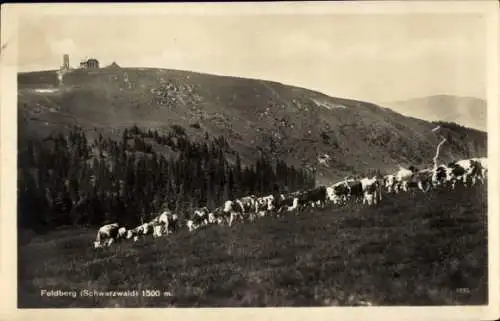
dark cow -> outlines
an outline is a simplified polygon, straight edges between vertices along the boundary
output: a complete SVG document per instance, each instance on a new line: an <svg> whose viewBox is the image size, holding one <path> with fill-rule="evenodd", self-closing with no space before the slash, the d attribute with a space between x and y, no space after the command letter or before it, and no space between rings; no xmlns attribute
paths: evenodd
<svg viewBox="0 0 500 321"><path fill-rule="evenodd" d="M417 171L419 172L414 173L413 178L412 177L413 182L416 182L418 188L423 192L428 192L433 185L432 183L433 171L430 169L424 169L422 170Z"/></svg>
<svg viewBox="0 0 500 321"><path fill-rule="evenodd" d="M360 202L364 199L364 195L363 186L360 180L353 180L347 182L348 187L349 191L349 196L355 203Z"/></svg>
<svg viewBox="0 0 500 321"><path fill-rule="evenodd" d="M326 200L327 196L326 187L324 186L320 186L320 187L310 190L306 191L298 196L299 207L301 208L305 207L309 205L315 206L316 205L323 206Z"/></svg>
<svg viewBox="0 0 500 321"><path fill-rule="evenodd" d="M447 173L447 167L444 165L439 165L438 167L433 170L432 179L431 177L432 185L435 187L443 185L446 181L446 175L447 177L446 171Z"/></svg>

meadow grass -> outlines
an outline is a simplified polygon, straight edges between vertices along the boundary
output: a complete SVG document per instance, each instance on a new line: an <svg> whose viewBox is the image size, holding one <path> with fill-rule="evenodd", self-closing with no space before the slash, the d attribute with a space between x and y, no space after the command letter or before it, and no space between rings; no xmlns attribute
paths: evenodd
<svg viewBox="0 0 500 321"><path fill-rule="evenodd" d="M209 226L192 233L184 230L175 235L155 240L151 238L134 243L116 244L110 248L94 250L90 247L97 231L85 229L62 230L39 236L29 234L31 239L20 242L18 265L18 304L19 308L92 307L222 307L306 306L403 305L465 305L487 304L487 186L467 188L458 187L456 191L438 190L428 193L386 195L377 207L350 206L335 208L309 209L297 215L293 214L280 218L264 217L254 222L232 226ZM68 290L161 290L161 297L41 297L41 289ZM166 290L173 295L164 296Z"/></svg>

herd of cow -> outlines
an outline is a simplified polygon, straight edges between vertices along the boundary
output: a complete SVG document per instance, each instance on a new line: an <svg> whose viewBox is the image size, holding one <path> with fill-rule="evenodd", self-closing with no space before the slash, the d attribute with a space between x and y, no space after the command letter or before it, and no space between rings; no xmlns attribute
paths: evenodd
<svg viewBox="0 0 500 321"><path fill-rule="evenodd" d="M382 200L382 191L392 193L407 192L414 188L426 193L432 188L448 186L452 189L460 182L467 186L474 185L479 182L484 184L487 174L487 158L472 158L454 162L429 169L419 170L411 165L408 169L400 167L396 173L380 177L375 176L371 178L347 178L328 187L322 186L310 190L291 193L287 195L270 195L261 197L247 196L234 200L227 200L222 206L211 211L205 207L195 210L183 223L179 221L179 216L168 209L149 222L140 225L132 229L121 227L116 223L104 225L98 230L96 239L93 244L95 248L109 246L116 241L127 240L136 241L140 238L150 235L155 238L173 233L183 226L191 232L202 226L212 224L226 224L230 226L235 222L251 222L257 218L272 214L278 217L287 213L298 212L307 207L324 207L329 204L336 205L343 205L349 202L366 204L370 206L375 205Z"/></svg>

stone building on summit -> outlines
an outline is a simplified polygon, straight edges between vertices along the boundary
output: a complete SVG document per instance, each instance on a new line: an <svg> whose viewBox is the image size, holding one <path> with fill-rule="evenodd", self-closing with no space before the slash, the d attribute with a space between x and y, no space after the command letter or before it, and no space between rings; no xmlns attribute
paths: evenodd
<svg viewBox="0 0 500 321"><path fill-rule="evenodd" d="M93 58L88 58L90 59L84 59L84 60L80 62L80 68L85 69L99 69L99 62L97 59Z"/></svg>

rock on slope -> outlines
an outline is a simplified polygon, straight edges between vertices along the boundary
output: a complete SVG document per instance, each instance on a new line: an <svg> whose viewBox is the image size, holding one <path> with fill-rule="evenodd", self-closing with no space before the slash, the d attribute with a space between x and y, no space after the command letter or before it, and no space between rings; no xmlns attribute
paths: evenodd
<svg viewBox="0 0 500 321"><path fill-rule="evenodd" d="M210 135L224 135L233 149L240 153L244 162L254 160L259 150L271 156L278 156L289 163L298 166L310 166L316 170L318 183L326 183L352 173L366 173L374 168L384 171L397 169L398 165L430 166L439 139L431 130L436 124L426 121L408 117L370 103L331 97L318 92L268 81L211 75L179 70L136 68L104 68L96 71L77 70L65 75L61 86L54 71L23 73L18 75L19 136L21 144L23 135L43 136L55 131L60 131L77 124L91 131L95 129L107 135L117 134L121 130L134 124L146 128L168 129L172 124L182 125L193 139ZM486 133L454 125L446 129L449 142L442 150L442 162L458 158L486 155ZM325 161L318 161L326 154Z"/></svg>

